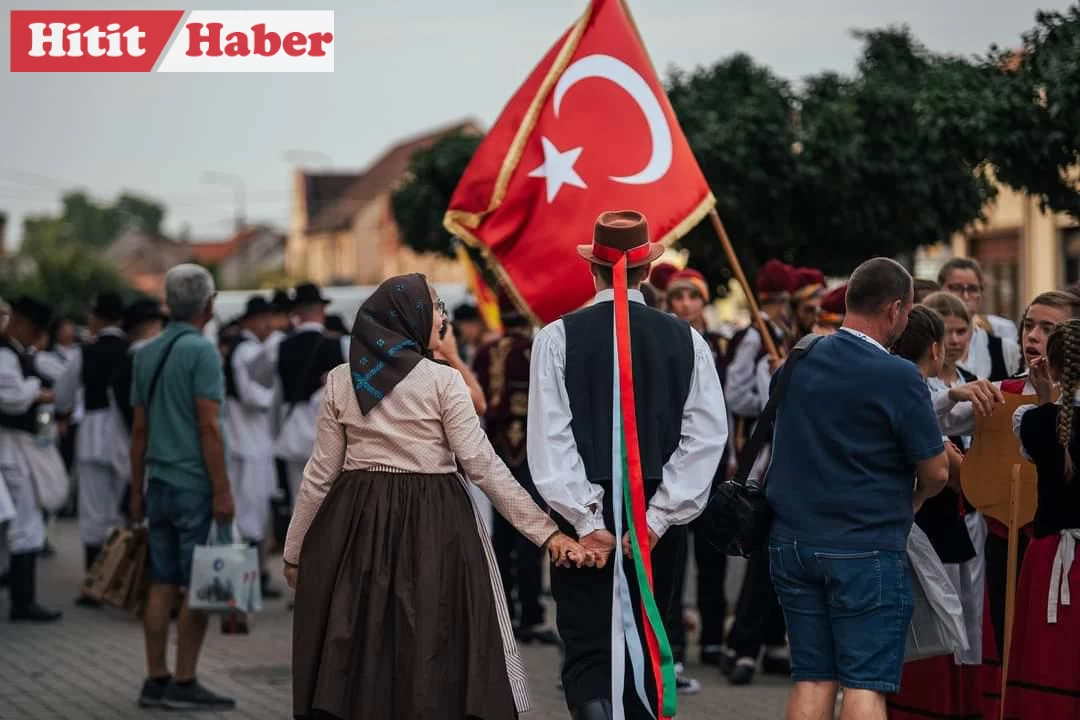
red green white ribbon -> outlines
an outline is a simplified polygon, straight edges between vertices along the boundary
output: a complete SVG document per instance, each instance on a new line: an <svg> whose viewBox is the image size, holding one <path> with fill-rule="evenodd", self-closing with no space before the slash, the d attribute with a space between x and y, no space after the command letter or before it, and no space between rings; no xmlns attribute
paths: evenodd
<svg viewBox="0 0 1080 720"><path fill-rule="evenodd" d="M673 657L653 591L653 578L643 476L638 436L632 364L626 257L622 256L613 268L614 290L615 359L613 416L616 430L613 434L613 502L617 541L622 539L620 504L625 508L636 580L641 600L641 625L648 648L648 659L656 685L657 715L661 719L674 717L676 711L675 678ZM616 565L614 599L617 603L613 623L613 644L620 633L625 637L625 645L612 648L613 706L621 709L625 651L629 649L637 692L647 709L649 704L644 694L644 667L636 659L640 656L640 635L637 631L628 592L620 592L622 573L620 560ZM633 632L616 630L615 625L633 628ZM622 550L619 542L616 553Z"/></svg>

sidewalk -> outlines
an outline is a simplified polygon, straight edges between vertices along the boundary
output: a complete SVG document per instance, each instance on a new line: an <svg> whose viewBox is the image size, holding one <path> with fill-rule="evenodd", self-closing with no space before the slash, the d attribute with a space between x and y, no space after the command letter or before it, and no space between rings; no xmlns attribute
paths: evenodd
<svg viewBox="0 0 1080 720"><path fill-rule="evenodd" d="M38 570L41 600L64 610L65 620L49 626L15 625L7 623L8 599L5 593L0 602L0 720L179 720L213 718L225 720L285 720L291 717L290 670L291 618L282 601L268 604L254 620L250 636L222 636L217 619L212 619L200 667L200 676L210 688L236 697L238 709L229 713L195 714L140 710L134 702L145 673L141 627L135 620L116 610L85 610L72 605L81 576L81 552L75 523L61 520L50 533L57 557L39 560ZM688 667L689 674L703 682L702 694L679 698L679 719L737 718L741 720L774 720L782 717L788 689L787 682L763 678L750 688L731 688L714 668ZM554 648L523 647L531 684L533 711L523 716L523 720L564 720L569 717L557 684L559 655ZM170 649L170 664L176 655Z"/></svg>

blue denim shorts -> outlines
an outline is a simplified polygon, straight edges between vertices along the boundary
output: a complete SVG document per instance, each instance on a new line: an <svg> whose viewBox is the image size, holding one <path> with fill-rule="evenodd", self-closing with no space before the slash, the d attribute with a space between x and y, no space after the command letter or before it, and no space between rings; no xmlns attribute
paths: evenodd
<svg viewBox="0 0 1080 720"><path fill-rule="evenodd" d="M150 553L149 551L151 583L187 587L190 581L194 547L206 543L212 522L212 494L181 489L152 479L148 484L146 504L146 514L149 526Z"/></svg>
<svg viewBox="0 0 1080 720"><path fill-rule="evenodd" d="M770 573L786 621L791 649L792 676L795 681L838 681L845 688L891 693L899 692L907 636L913 610L913 598L906 552L836 550L772 537L769 543Z"/></svg>

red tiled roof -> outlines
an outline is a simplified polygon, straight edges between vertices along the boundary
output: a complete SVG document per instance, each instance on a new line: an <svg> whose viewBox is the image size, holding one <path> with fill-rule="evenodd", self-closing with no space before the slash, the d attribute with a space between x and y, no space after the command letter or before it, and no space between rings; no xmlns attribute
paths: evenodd
<svg viewBox="0 0 1080 720"><path fill-rule="evenodd" d="M341 230L348 227L356 213L379 194L389 191L408 169L413 154L429 147L444 137L459 132L480 131L478 124L470 120L464 120L451 125L441 127L402 141L392 147L361 175L355 177L350 186L333 202L313 216L309 213L308 232L324 232Z"/></svg>

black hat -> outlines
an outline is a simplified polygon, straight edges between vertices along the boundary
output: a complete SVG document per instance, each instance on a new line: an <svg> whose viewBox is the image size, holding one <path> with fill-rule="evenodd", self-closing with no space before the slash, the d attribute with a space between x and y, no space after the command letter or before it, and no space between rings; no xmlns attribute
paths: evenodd
<svg viewBox="0 0 1080 720"><path fill-rule="evenodd" d="M27 296L23 296L16 299L11 305L11 310L12 314L17 314L24 318L43 330L47 329L52 318L53 312L52 307L46 303Z"/></svg>
<svg viewBox="0 0 1080 720"><path fill-rule="evenodd" d="M293 303L296 306L315 305L319 304L328 305L331 301L323 297L319 287L312 283L306 283L297 286L294 294Z"/></svg>
<svg viewBox="0 0 1080 720"><path fill-rule="evenodd" d="M332 332L336 332L342 334L349 334L349 332L341 315L334 314L326 316L325 325L325 329Z"/></svg>
<svg viewBox="0 0 1080 720"><path fill-rule="evenodd" d="M103 320L112 321L117 321L122 318L124 311L124 304L122 298L118 293L110 291L106 291L99 294L91 311L93 315Z"/></svg>
<svg viewBox="0 0 1080 720"><path fill-rule="evenodd" d="M291 311L293 303L287 290L279 289L275 289L273 293L271 301L272 311L276 313L287 313Z"/></svg>
<svg viewBox="0 0 1080 720"><path fill-rule="evenodd" d="M261 315L270 314L274 309L272 303L267 301L262 295L253 295L248 300L245 307L245 311L240 319L247 319Z"/></svg>
<svg viewBox="0 0 1080 720"><path fill-rule="evenodd" d="M168 321L168 316L163 312L159 301L152 298L142 298L133 302L124 309L121 324L123 331L128 332L141 323L154 320Z"/></svg>

